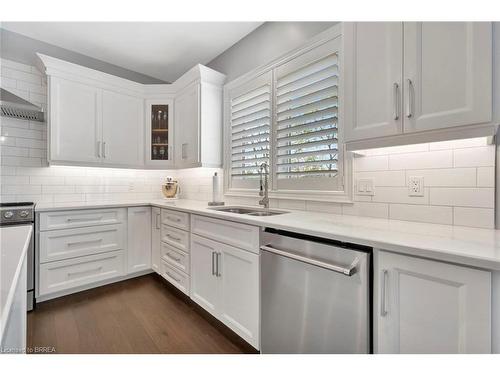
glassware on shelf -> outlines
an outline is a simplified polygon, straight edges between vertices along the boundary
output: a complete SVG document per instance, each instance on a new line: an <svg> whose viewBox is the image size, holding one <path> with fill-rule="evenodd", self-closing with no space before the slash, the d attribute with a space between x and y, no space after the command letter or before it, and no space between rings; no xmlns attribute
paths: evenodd
<svg viewBox="0 0 500 375"><path fill-rule="evenodd" d="M163 146L159 148L161 149L159 151L160 155L160 158L163 159L164 159L165 152L165 148Z"/></svg>

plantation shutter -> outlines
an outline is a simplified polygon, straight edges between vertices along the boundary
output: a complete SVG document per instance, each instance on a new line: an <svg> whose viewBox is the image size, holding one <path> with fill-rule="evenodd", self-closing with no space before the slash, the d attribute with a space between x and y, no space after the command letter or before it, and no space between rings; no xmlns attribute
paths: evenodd
<svg viewBox="0 0 500 375"><path fill-rule="evenodd" d="M275 125L274 152L276 185L278 189L321 190L336 190L341 182L339 176L338 115L339 91L339 57L338 50L332 50L332 42L327 45L309 52L276 69L275 87L276 99L275 105L276 121Z"/></svg>
<svg viewBox="0 0 500 375"><path fill-rule="evenodd" d="M250 188L258 186L259 166L264 162L269 165L271 117L271 74L265 74L259 78L235 90L230 94L229 109L231 146L230 151L231 157L230 168L232 187L241 188Z"/></svg>

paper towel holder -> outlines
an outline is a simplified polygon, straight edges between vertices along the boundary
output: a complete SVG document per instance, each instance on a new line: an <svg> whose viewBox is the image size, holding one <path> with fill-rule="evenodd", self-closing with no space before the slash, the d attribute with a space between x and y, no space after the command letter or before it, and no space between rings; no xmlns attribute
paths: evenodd
<svg viewBox="0 0 500 375"><path fill-rule="evenodd" d="M213 180L212 201L208 202L208 206L221 206L225 205L225 202L219 199L220 197L218 193L220 188L218 185L219 185L219 178L217 172L215 172L213 178ZM216 192L217 189L217 194Z"/></svg>

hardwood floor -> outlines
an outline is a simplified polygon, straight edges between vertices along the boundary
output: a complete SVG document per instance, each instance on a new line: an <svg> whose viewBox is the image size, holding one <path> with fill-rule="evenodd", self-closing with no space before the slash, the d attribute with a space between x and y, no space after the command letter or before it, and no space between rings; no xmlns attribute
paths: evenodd
<svg viewBox="0 0 500 375"><path fill-rule="evenodd" d="M222 354L241 353L255 353L254 349L230 332L228 328L217 322L188 299L154 274L141 277L97 288L38 304L35 311L28 313L28 350L39 352L41 347L47 348L49 352L62 353L216 353Z"/></svg>

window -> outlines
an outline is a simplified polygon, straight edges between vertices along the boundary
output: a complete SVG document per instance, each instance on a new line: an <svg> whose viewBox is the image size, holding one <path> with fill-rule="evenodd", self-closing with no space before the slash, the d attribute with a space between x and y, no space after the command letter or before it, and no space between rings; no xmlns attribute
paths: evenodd
<svg viewBox="0 0 500 375"><path fill-rule="evenodd" d="M348 199L342 144L339 133L340 124L339 117L340 71L340 38L336 37L302 53L297 52L251 77L246 77L243 83L238 80L227 85L225 91L225 114L227 143L231 146L226 151L226 193L240 195L254 195L259 181L259 167L264 161L270 165L270 197L327 200Z"/></svg>

